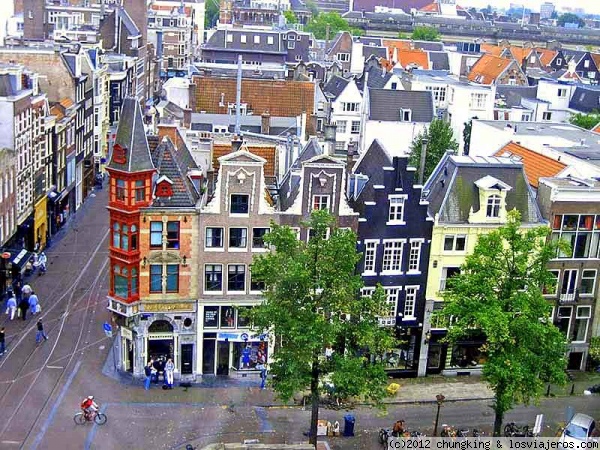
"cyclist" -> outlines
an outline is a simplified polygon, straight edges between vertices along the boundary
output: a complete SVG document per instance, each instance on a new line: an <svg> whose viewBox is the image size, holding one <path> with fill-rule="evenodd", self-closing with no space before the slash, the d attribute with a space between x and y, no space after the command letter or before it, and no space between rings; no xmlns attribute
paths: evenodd
<svg viewBox="0 0 600 450"><path fill-rule="evenodd" d="M81 408L85 416L88 420L96 413L98 409L98 405L96 404L94 400L94 396L88 396L81 404Z"/></svg>

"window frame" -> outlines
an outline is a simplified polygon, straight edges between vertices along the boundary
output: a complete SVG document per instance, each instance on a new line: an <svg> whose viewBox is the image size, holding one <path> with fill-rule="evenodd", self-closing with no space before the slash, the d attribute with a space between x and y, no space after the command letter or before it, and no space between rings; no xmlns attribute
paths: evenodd
<svg viewBox="0 0 600 450"><path fill-rule="evenodd" d="M421 252L424 239L420 238L421 239L409 239L409 250L407 271L407 275L416 275L421 274L420 268L421 258ZM414 263L415 255L416 253L416 268Z"/></svg>
<svg viewBox="0 0 600 450"><path fill-rule="evenodd" d="M165 293L178 293L180 286L179 279L180 275L179 264L164 264L164 268L166 280L165 287ZM175 280L175 287L171 287L173 286L169 283L173 281L173 276Z"/></svg>
<svg viewBox="0 0 600 450"><path fill-rule="evenodd" d="M248 248L248 227L228 227L228 251L236 252L237 251L246 251ZM232 239L238 239L244 245L232 245ZM235 230L240 230L241 232L240 236L233 236L232 233Z"/></svg>
<svg viewBox="0 0 600 450"><path fill-rule="evenodd" d="M388 197L388 219L385 225L405 225L404 215L406 202L409 197L405 194L389 194ZM398 218L398 210L400 210L400 218ZM398 203L395 203L396 200L402 200Z"/></svg>
<svg viewBox="0 0 600 450"><path fill-rule="evenodd" d="M246 264L227 264L227 294L246 294ZM236 271L233 275L241 275L237 270L241 267L243 268L243 272L240 273L243 275L242 285L242 289L231 289L231 284L232 282L230 268L232 267L236 267Z"/></svg>
<svg viewBox="0 0 600 450"><path fill-rule="evenodd" d="M351 127L350 134L360 134L360 128L361 122L359 121L351 121Z"/></svg>
<svg viewBox="0 0 600 450"><path fill-rule="evenodd" d="M146 202L146 187L145 180L136 180L134 183L134 203L141 203Z"/></svg>
<svg viewBox="0 0 600 450"><path fill-rule="evenodd" d="M223 264L219 263L204 263L204 286L203 290L205 294L211 294L209 295L217 294L221 294L224 292L223 287ZM220 289L208 289L209 281L208 277L210 274L211 278L216 275L216 274L220 274L220 278L219 283ZM213 269L212 271L208 272L209 266ZM214 283L216 282L210 279L210 283ZM215 270L217 267L221 270Z"/></svg>
<svg viewBox="0 0 600 450"><path fill-rule="evenodd" d="M583 343L587 342L587 340L592 313L592 305L577 305L575 312L575 316L573 320L573 329L572 343ZM585 329L584 333L583 340L576 339L576 335L579 326L577 322L582 320L585 320ZM584 310L588 310L588 315L586 316L580 315L580 311Z"/></svg>
<svg viewBox="0 0 600 450"><path fill-rule="evenodd" d="M126 203L127 183L125 180L121 179L115 178L115 199L117 202Z"/></svg>
<svg viewBox="0 0 600 450"><path fill-rule="evenodd" d="M378 317L379 325L383 327L386 326L395 326L398 313L398 302L400 293L402 290L402 286L385 286L384 290L386 297L385 303L388 310L388 314L393 311L393 314Z"/></svg>
<svg viewBox="0 0 600 450"><path fill-rule="evenodd" d="M150 228L149 226L150 233L149 246L152 250L153 249L163 248L163 237L164 223L161 221L150 221ZM153 235L155 238L157 233L160 233L160 244L153 244ZM152 229L155 224L160 224L160 231Z"/></svg>
<svg viewBox="0 0 600 450"><path fill-rule="evenodd" d="M402 321L414 320L416 319L415 312L417 303L417 299L420 286L418 285L408 285L404 287L405 301L403 310L403 314ZM412 303L411 308L408 308L409 304L409 290L411 296L414 295L414 298L410 299Z"/></svg>
<svg viewBox="0 0 600 450"><path fill-rule="evenodd" d="M556 269L552 268L554 269L548 269L548 272L555 273L556 273L556 277L555 280L556 282L554 288L554 292L546 292L546 286L542 286L542 294L545 296L550 297L558 295L558 293L560 282L560 269Z"/></svg>
<svg viewBox="0 0 600 450"><path fill-rule="evenodd" d="M252 250L255 251L263 251L268 250L268 246L267 245L264 241L264 236L270 232L270 228L268 227L253 227L252 230ZM263 232L260 236L256 236L255 231L256 230L262 230ZM260 239L261 245L256 245L257 239Z"/></svg>
<svg viewBox="0 0 600 450"><path fill-rule="evenodd" d="M316 194L318 195L313 195L312 200L312 211L319 210L324 210L330 212L331 210L331 196L326 194ZM325 207L323 207L323 199L327 200L325 201Z"/></svg>
<svg viewBox="0 0 600 450"><path fill-rule="evenodd" d="M376 270L377 256L377 250L380 240L378 239L365 239L364 242L363 269L362 276L376 276L377 274Z"/></svg>
<svg viewBox="0 0 600 450"><path fill-rule="evenodd" d="M403 256L403 249L406 239L383 239L382 262L381 270L379 274L382 275L399 275L403 274L402 268Z"/></svg>
<svg viewBox="0 0 600 450"><path fill-rule="evenodd" d="M166 249L180 249L181 244L180 239L181 241L181 236L180 221L168 221L166 229ZM169 230L170 227L176 227L176 230ZM176 233L176 237L173 237L173 233ZM171 232L171 237L170 235Z"/></svg>
<svg viewBox="0 0 600 450"><path fill-rule="evenodd" d="M239 194L231 193L230 198L229 212L230 216L245 217L249 216L250 208L250 198L249 194L245 194L241 193ZM245 202L246 212L233 212L234 204L238 204L238 202L234 202L234 198L241 200L243 198L245 198ZM242 204L243 207L243 201Z"/></svg>
<svg viewBox="0 0 600 450"><path fill-rule="evenodd" d="M595 295L596 285L596 281L598 272L597 269L587 269L583 268L581 271L580 283L580 287L579 292L581 297L592 297ZM582 287L584 278L586 280L592 279L592 285L591 292L585 294ZM586 277L585 274L587 272L593 272L593 277Z"/></svg>
<svg viewBox="0 0 600 450"><path fill-rule="evenodd" d="M486 219L500 219L500 211L502 203L502 197L497 194L492 194L487 197L486 202Z"/></svg>
<svg viewBox="0 0 600 450"><path fill-rule="evenodd" d="M163 272L163 264L149 264L149 294L162 294L163 292L162 284ZM156 282L154 278L158 276L158 280L161 288L155 289L153 287L153 282Z"/></svg>
<svg viewBox="0 0 600 450"><path fill-rule="evenodd" d="M451 252L456 253L460 253L462 254L466 252L467 247L466 243L467 243L467 234L444 234L444 240L442 245L442 251L449 253ZM446 249L446 242L450 239L448 238L452 239L452 244L451 249ZM463 249L459 250L457 247L460 238L463 240Z"/></svg>
<svg viewBox="0 0 600 450"><path fill-rule="evenodd" d="M225 233L223 227L218 227L206 226L205 229L205 251L224 251L224 237ZM221 245L218 246L212 245L215 241L214 230L220 230L219 240ZM210 239L211 245L209 245L209 231L210 229Z"/></svg>

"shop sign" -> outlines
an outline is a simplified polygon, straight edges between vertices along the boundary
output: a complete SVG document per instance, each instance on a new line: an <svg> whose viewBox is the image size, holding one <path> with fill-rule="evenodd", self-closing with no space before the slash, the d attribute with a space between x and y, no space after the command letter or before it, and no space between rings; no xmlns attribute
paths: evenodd
<svg viewBox="0 0 600 450"><path fill-rule="evenodd" d="M125 327L121 327L121 336L126 339L133 340L133 335L132 330L129 329Z"/></svg>
<svg viewBox="0 0 600 450"><path fill-rule="evenodd" d="M232 342L253 342L264 341L268 339L268 335L264 334L258 335L251 334L246 332L236 333L238 332L218 332L217 335L217 340L222 341L226 340Z"/></svg>
<svg viewBox="0 0 600 450"><path fill-rule="evenodd" d="M143 312L161 312L184 311L193 311L193 303L144 303L143 306Z"/></svg>

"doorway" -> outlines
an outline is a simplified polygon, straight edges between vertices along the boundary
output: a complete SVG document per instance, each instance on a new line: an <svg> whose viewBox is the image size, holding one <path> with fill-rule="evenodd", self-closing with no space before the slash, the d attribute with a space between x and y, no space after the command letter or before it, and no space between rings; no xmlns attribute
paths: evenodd
<svg viewBox="0 0 600 450"><path fill-rule="evenodd" d="M173 358L173 339L149 339L148 344L148 353L149 357L156 359L163 357L165 360L169 358Z"/></svg>
<svg viewBox="0 0 600 450"><path fill-rule="evenodd" d="M214 375L215 357L215 351L216 339L207 339L205 338L203 342L203 358L202 373L207 374Z"/></svg>
<svg viewBox="0 0 600 450"><path fill-rule="evenodd" d="M581 370L581 368L583 357L583 353L581 352L570 352L569 355L569 360L567 370Z"/></svg>
<svg viewBox="0 0 600 450"><path fill-rule="evenodd" d="M230 347L228 341L223 342L222 340L217 343L217 375L222 375L226 376L229 375L229 353Z"/></svg>
<svg viewBox="0 0 600 450"><path fill-rule="evenodd" d="M181 374L193 374L193 350L194 344L181 344Z"/></svg>

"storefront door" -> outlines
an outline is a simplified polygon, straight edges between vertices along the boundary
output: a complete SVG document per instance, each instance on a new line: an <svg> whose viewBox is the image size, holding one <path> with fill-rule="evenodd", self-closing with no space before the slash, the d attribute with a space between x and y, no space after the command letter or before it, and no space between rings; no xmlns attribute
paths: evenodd
<svg viewBox="0 0 600 450"><path fill-rule="evenodd" d="M205 338L203 342L203 356L202 373L204 374L215 375L215 353L216 339L209 339Z"/></svg>
<svg viewBox="0 0 600 450"><path fill-rule="evenodd" d="M218 341L217 346L217 375L229 375L229 361L230 345L228 341L222 342L224 341Z"/></svg>
<svg viewBox="0 0 600 450"><path fill-rule="evenodd" d="M193 352L194 344L181 344L181 374L193 374Z"/></svg>

